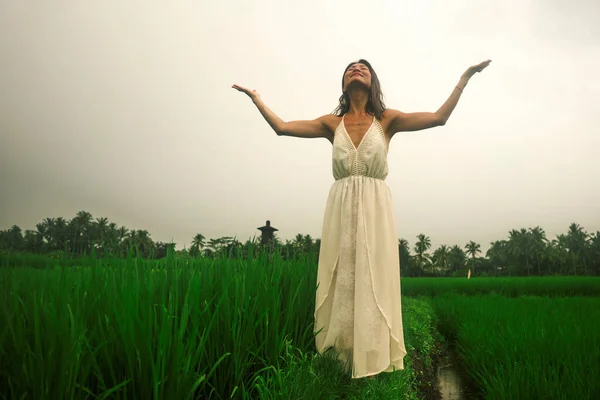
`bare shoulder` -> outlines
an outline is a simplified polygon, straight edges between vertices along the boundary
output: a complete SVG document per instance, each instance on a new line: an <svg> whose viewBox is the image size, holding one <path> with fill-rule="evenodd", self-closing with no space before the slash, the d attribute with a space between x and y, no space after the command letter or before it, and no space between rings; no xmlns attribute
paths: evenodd
<svg viewBox="0 0 600 400"><path fill-rule="evenodd" d="M394 133L392 127L394 122L401 118L405 114L399 110L393 109L385 109L382 116L381 120L379 121L387 137L390 138L392 137Z"/></svg>
<svg viewBox="0 0 600 400"><path fill-rule="evenodd" d="M337 128L340 123L341 119L341 117L336 115L330 114L326 114L318 118L324 126L326 126L329 131L333 134Z"/></svg>
<svg viewBox="0 0 600 400"><path fill-rule="evenodd" d="M342 118L338 116L331 114L325 114L317 119L327 131L328 133L327 139L333 144L334 135L336 130L340 123Z"/></svg>

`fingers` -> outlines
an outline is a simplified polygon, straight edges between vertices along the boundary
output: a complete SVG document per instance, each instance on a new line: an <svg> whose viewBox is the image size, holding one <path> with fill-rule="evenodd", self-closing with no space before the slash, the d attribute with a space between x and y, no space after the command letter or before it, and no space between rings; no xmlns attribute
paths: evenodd
<svg viewBox="0 0 600 400"><path fill-rule="evenodd" d="M248 91L249 90L245 88L235 84L231 86L233 87L231 88L233 88L241 92L243 92L247 93Z"/></svg>
<svg viewBox="0 0 600 400"><path fill-rule="evenodd" d="M491 62L491 60L487 60L483 62L482 62L474 67L474 68L476 72L480 72L488 66Z"/></svg>
<svg viewBox="0 0 600 400"><path fill-rule="evenodd" d="M231 87L245 94L251 98L256 98L259 96L256 92L255 90L251 90L241 86L235 84Z"/></svg>

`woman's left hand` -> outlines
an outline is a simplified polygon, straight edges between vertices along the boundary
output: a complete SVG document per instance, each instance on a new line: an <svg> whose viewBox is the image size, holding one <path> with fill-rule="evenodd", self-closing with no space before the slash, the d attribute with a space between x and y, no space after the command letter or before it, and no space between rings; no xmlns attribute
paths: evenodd
<svg viewBox="0 0 600 400"><path fill-rule="evenodd" d="M462 77L467 80L471 78L474 74L480 72L488 66L491 62L491 60L487 60L485 61L480 63L476 65L474 65L470 67L464 72Z"/></svg>

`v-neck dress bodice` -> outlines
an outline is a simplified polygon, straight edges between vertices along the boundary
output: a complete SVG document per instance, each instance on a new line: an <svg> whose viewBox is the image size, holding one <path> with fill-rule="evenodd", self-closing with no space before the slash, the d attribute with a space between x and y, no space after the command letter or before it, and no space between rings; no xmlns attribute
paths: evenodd
<svg viewBox="0 0 600 400"><path fill-rule="evenodd" d="M333 173L334 179L338 180L350 176L355 176L360 175L384 180L387 176L388 172L387 158L388 146L384 132L378 120L374 118L372 123L367 131L364 135L358 147L355 146L346 129L343 118L335 131L333 145Z"/></svg>

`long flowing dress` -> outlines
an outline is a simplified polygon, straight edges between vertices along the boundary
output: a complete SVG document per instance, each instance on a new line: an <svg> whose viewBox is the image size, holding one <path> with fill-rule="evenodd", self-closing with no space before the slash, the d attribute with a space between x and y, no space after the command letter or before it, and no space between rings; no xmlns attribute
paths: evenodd
<svg viewBox="0 0 600 400"><path fill-rule="evenodd" d="M387 159L388 145L384 132L376 117L357 148L347 133L343 117L334 134L332 157L333 174L335 181L331 187L325 209L318 266L318 277L315 310L315 338L317 350L321 353L334 347L354 379L405 368L403 361L406 352L404 341L401 310L398 237L391 193L385 181L388 173Z"/></svg>

